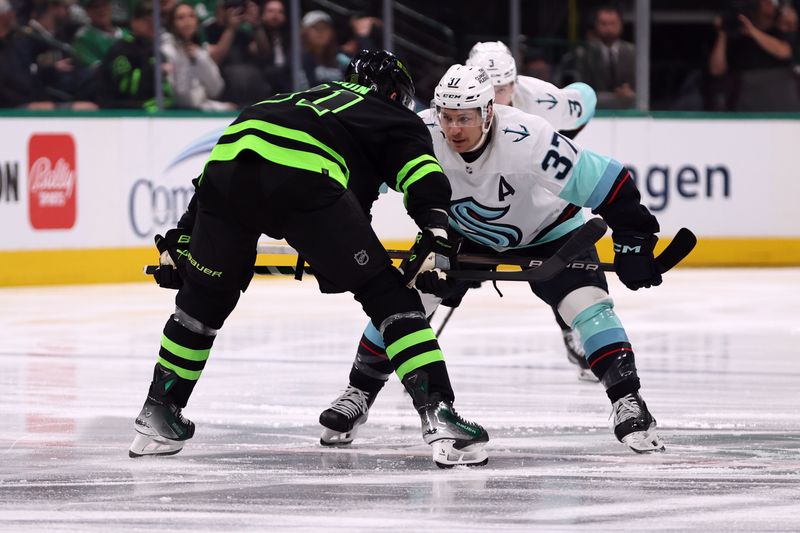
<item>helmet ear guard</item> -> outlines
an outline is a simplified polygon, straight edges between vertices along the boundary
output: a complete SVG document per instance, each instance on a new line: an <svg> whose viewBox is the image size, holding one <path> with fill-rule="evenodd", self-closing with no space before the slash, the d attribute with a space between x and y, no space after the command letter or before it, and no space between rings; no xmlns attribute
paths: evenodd
<svg viewBox="0 0 800 533"><path fill-rule="evenodd" d="M345 72L345 79L350 82L368 87L377 93L408 108L413 109L415 86L408 70L402 61L393 54L385 50L362 50L353 57Z"/></svg>

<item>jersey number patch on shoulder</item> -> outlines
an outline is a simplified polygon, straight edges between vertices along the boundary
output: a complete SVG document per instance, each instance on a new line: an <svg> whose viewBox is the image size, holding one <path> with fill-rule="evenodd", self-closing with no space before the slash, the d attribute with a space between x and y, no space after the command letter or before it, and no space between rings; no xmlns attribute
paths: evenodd
<svg viewBox="0 0 800 533"><path fill-rule="evenodd" d="M316 112L319 117L329 112L336 113L340 112L364 100L363 96L351 90L341 89L334 89L331 93L319 98L312 100L302 97L297 100L295 105L310 108ZM322 84L309 89L292 93L284 93L275 95L272 99L262 101L257 104L281 103L290 100L298 95L308 94L334 88L328 84Z"/></svg>
<svg viewBox="0 0 800 533"><path fill-rule="evenodd" d="M506 196L512 196L515 194L515 190L507 181L501 174L498 189L498 201L503 202Z"/></svg>
<svg viewBox="0 0 800 533"><path fill-rule="evenodd" d="M329 95L311 101L304 98L300 100L295 104L298 106L306 106L311 108L320 116L328 112L337 113L347 108L360 102L364 99L361 95L355 93L344 89L336 89Z"/></svg>
<svg viewBox="0 0 800 533"><path fill-rule="evenodd" d="M572 169L573 164L570 158L561 155L557 149L560 147L560 141L563 140L576 155L578 151L573 144L565 137L556 132L552 136L551 144L552 148L547 152L541 163L542 170L553 169L557 171L554 177L559 180L563 180ZM558 167L562 167L560 171Z"/></svg>

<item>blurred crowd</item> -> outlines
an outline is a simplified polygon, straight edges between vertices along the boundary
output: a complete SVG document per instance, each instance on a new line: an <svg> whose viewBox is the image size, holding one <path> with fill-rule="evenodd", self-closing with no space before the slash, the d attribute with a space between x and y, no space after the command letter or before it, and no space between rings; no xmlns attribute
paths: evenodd
<svg viewBox="0 0 800 533"><path fill-rule="evenodd" d="M230 111L263 99L266 95L292 90L286 5L283 0L162 0L159 5L160 28L155 28L152 0L0 0L0 108L93 110L98 108L155 109L154 78L159 71L163 80L165 108ZM800 111L800 51L795 0L730 0L713 22L714 39L701 70L683 80L674 95L674 109L726 111ZM518 69L520 73L563 86L580 80L591 85L598 94L598 108L621 109L636 107L635 44L623 38L625 26L619 4L611 3L592 8L586 34L556 58L534 47L526 48ZM348 61L360 49L381 45L382 20L371 16L354 16L344 21L321 10L306 11L301 18L301 89L341 78ZM161 65L157 70L153 42L157 36L160 40Z"/></svg>
<svg viewBox="0 0 800 533"><path fill-rule="evenodd" d="M800 111L800 45L798 39L798 17L796 8L791 0L730 0L725 8L713 19L714 41L706 56L702 71L691 73L672 94L668 109L719 111ZM635 44L623 39L623 14L617 3L602 4L593 11L584 43L565 53L555 65L550 64L535 50L527 54L520 72L561 85L581 80L592 86L598 94L597 108L622 109L634 107L636 99L635 66ZM701 43L694 43L698 53L702 53ZM651 76L651 85L659 81L655 76ZM675 35L673 39L683 39L682 35Z"/></svg>
<svg viewBox="0 0 800 533"><path fill-rule="evenodd" d="M228 111L246 106L274 93L290 90L289 51L290 40L284 0L161 0L159 7L160 28L155 25L152 0L0 0L0 107L39 110L63 109L90 110L101 108L154 110L156 65L154 39L159 36L164 103L167 108ZM362 48L376 48L375 39L382 22L372 16L354 16L343 26L335 24L330 14L314 9L304 14L301 21L302 87L310 87L324 81L341 79L351 57Z"/></svg>

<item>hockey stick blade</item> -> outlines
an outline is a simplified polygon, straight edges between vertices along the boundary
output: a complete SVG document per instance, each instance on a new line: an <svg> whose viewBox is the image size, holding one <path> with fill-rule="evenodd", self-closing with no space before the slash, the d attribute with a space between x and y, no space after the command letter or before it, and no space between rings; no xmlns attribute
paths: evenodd
<svg viewBox="0 0 800 533"><path fill-rule="evenodd" d="M595 244L605 233L607 229L606 223L601 218L592 218L574 232L572 236L554 255L542 262L540 266L518 272L505 272L458 270L449 271L448 276L457 279L540 282L551 279L565 269L573 260Z"/></svg>
<svg viewBox="0 0 800 533"><path fill-rule="evenodd" d="M656 259L659 271L662 274L670 270L686 257L694 248L697 242L696 236L688 228L681 228L676 234L670 243Z"/></svg>

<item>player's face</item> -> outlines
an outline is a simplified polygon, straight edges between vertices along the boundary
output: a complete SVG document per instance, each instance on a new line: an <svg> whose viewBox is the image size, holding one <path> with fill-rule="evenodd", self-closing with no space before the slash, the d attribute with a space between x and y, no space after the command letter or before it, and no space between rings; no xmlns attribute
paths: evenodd
<svg viewBox="0 0 800 533"><path fill-rule="evenodd" d="M514 82L508 84L495 86L494 88L495 92L495 102L499 104L506 105L511 105L514 89Z"/></svg>
<svg viewBox="0 0 800 533"><path fill-rule="evenodd" d="M473 148L480 141L482 134L482 127L483 121L480 109L475 108L469 109L450 109L440 108L437 114L439 122L448 144L458 153L463 153Z"/></svg>

